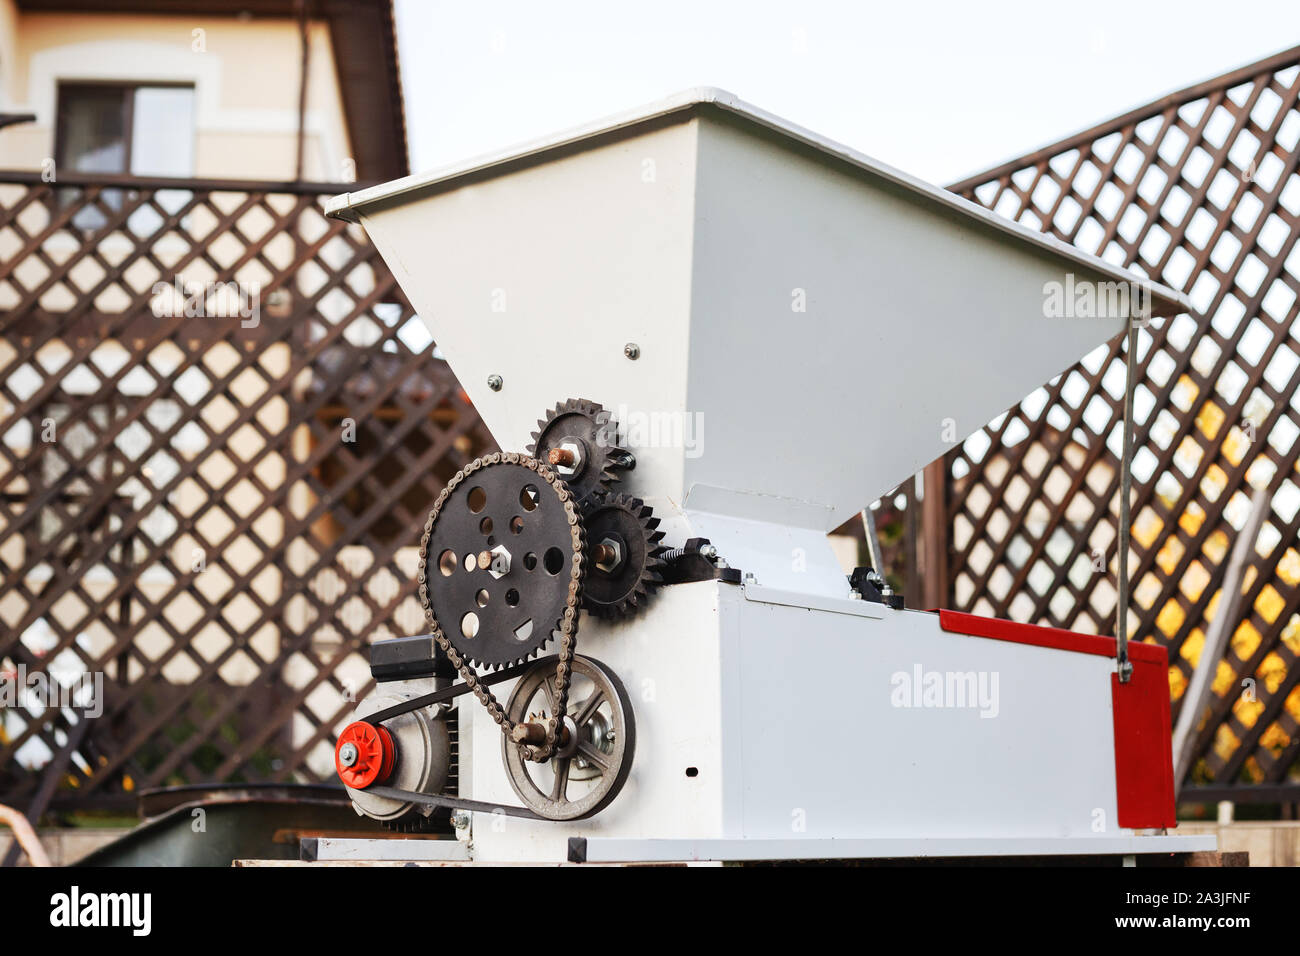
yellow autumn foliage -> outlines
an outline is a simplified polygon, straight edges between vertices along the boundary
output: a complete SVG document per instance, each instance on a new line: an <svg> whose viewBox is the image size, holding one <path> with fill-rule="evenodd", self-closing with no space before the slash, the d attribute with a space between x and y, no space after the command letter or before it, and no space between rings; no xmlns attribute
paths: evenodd
<svg viewBox="0 0 1300 956"><path fill-rule="evenodd" d="M1198 428L1207 439L1213 440L1218 433L1226 417L1224 413L1215 402L1209 401L1202 408L1195 421Z"/></svg>

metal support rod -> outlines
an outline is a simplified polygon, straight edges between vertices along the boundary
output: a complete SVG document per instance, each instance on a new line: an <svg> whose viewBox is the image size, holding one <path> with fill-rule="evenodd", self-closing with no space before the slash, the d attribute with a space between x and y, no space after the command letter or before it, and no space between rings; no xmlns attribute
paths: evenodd
<svg viewBox="0 0 1300 956"><path fill-rule="evenodd" d="M1131 317L1125 317L1127 336L1126 351L1125 396L1123 410L1120 501L1119 506L1116 631L1117 645L1117 672L1120 683L1126 683L1130 680L1133 668L1128 654L1128 624L1129 584L1128 565L1131 523L1130 508L1131 486L1131 465L1133 449L1133 411L1135 388L1135 370L1138 335L1138 323Z"/></svg>
<svg viewBox="0 0 1300 956"><path fill-rule="evenodd" d="M873 569L884 579L883 559L874 518L869 505L861 510L861 519L868 548L869 558Z"/></svg>
<svg viewBox="0 0 1300 956"><path fill-rule="evenodd" d="M1230 636L1240 621L1241 583L1271 499L1267 488L1260 488L1254 493L1250 513L1233 546L1223 580L1218 609L1206 632L1201 651L1190 682L1183 696L1181 708L1172 741L1175 793L1179 792L1193 760L1196 746L1196 732L1211 692L1212 683Z"/></svg>

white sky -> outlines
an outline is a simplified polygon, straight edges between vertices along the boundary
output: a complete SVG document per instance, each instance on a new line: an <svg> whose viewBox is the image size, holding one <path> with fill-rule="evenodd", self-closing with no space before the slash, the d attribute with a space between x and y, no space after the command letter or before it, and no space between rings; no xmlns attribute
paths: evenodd
<svg viewBox="0 0 1300 956"><path fill-rule="evenodd" d="M1203 79L1207 79L1300 42L1300 4L1295 0L1080 0L974 0L970 2L709 2L540 0L485 3L397 0L397 22L413 170L432 168L645 104L691 86L722 86L747 101L932 182L944 185Z"/></svg>

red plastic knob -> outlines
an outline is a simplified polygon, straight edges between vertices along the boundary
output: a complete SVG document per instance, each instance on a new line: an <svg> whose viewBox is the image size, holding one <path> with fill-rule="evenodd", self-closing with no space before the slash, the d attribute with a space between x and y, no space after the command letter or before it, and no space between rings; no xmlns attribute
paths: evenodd
<svg viewBox="0 0 1300 956"><path fill-rule="evenodd" d="M348 786L355 789L363 789L377 782L383 784L392 773L396 758L396 749L392 736L385 727L372 725L364 721L356 721L345 728L338 740L336 747L336 770L341 780ZM343 754L345 746L350 744L355 750L355 757L349 765L344 763Z"/></svg>

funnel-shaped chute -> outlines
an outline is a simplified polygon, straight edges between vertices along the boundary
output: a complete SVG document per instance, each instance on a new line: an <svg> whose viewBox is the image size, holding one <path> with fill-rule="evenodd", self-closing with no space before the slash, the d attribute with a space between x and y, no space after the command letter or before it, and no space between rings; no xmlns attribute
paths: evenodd
<svg viewBox="0 0 1300 956"><path fill-rule="evenodd" d="M564 398L588 398L609 408L627 430L638 460L626 490L668 498L680 506L757 518L776 508L783 523L830 530L1124 328L1136 304L1135 277L715 91L693 91L644 111L451 170L402 180L333 200L330 213L362 222L503 449L524 449L540 415ZM1166 288L1148 285L1142 306L1157 316L1183 312L1183 300Z"/></svg>

